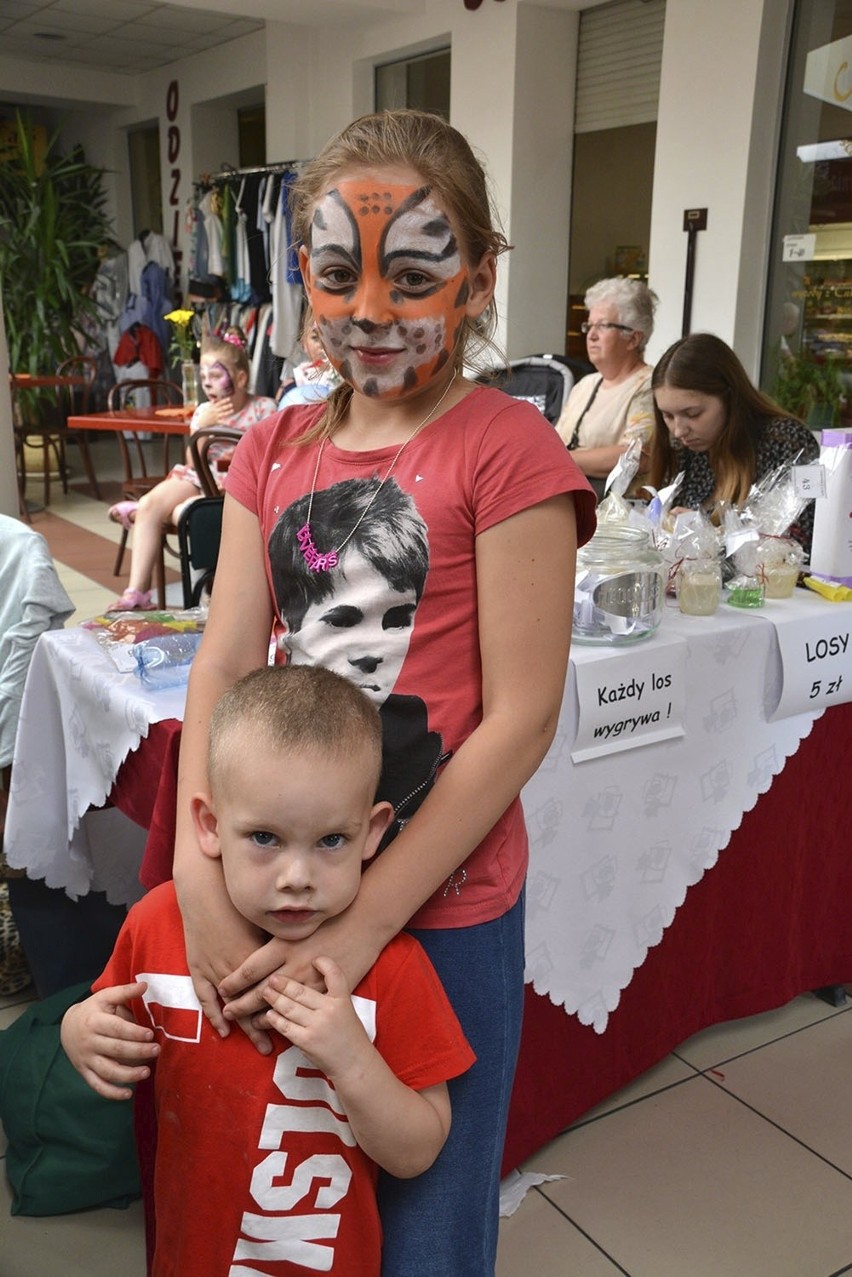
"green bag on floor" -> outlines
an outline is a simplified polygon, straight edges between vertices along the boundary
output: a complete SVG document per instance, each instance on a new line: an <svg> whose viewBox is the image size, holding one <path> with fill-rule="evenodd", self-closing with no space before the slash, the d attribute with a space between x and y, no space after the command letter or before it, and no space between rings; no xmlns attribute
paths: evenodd
<svg viewBox="0 0 852 1277"><path fill-rule="evenodd" d="M30 1006L10 1027L0 1032L0 1115L8 1143L5 1164L13 1195L12 1214L31 1216L55 1215L101 1206L125 1207L141 1195L133 1128L133 1103L106 1100L91 1090L71 1064L60 1045L60 1023L66 1008L90 995L90 985L83 982Z"/></svg>

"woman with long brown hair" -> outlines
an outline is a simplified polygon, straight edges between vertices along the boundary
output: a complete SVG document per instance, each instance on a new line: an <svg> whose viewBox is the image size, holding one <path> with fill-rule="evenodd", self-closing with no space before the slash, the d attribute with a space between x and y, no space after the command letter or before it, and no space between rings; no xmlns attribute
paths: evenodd
<svg viewBox="0 0 852 1277"><path fill-rule="evenodd" d="M676 342L667 349L654 368L652 382L655 404L655 425L647 483L658 490L682 474L682 482L675 499L679 508L703 508L711 514L720 503L741 505L748 496L753 484L781 465L797 461L803 465L815 461L819 453L818 441L808 428L753 385L735 352L721 339L710 333L695 333ZM812 534L813 508L810 502L790 534L809 551Z"/></svg>

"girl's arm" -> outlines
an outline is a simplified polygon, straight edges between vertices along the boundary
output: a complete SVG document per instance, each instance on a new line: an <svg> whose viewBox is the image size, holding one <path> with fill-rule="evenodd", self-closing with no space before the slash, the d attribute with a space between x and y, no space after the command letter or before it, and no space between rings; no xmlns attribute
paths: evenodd
<svg viewBox="0 0 852 1277"><path fill-rule="evenodd" d="M378 953L483 839L540 764L554 736L565 683L572 617L576 532L573 498L566 495L547 500L496 525L477 537L476 552L483 711L482 721L445 767L427 798L399 835L365 872L358 897L344 914L325 923L313 937L289 948L283 970L298 980L312 984L311 962L322 953L335 959L353 988L373 963ZM219 986L224 996L236 999L227 1012L246 1016L265 1005L259 989L237 996L269 973L268 954L256 954Z"/></svg>
<svg viewBox="0 0 852 1277"><path fill-rule="evenodd" d="M190 674L179 761L174 876L184 927L190 970L206 1015L221 1034L229 1032L216 993L217 983L258 947L259 935L233 907L226 894L220 863L201 854L190 819L190 798L195 793L207 791L207 732L212 709L220 697L239 677L266 664L272 623L272 610L264 566L264 550L258 519L227 494L224 500L222 539L207 625Z"/></svg>

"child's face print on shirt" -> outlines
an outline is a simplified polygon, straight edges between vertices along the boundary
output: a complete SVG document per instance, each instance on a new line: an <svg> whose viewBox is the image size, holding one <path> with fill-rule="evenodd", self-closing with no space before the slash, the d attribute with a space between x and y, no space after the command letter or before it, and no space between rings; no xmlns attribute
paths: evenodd
<svg viewBox="0 0 852 1277"><path fill-rule="evenodd" d="M314 212L309 243L300 250L300 261L312 309L331 363L360 393L377 398L402 398L427 386L453 357L470 297L469 275L451 221L426 184L398 185L379 172L362 177L341 180L320 199Z"/></svg>
<svg viewBox="0 0 852 1277"><path fill-rule="evenodd" d="M414 589L396 591L357 549L347 552L334 572L332 596L309 605L299 630L286 634L283 644L293 664L321 665L353 682L380 706L393 689L407 654L417 601Z"/></svg>

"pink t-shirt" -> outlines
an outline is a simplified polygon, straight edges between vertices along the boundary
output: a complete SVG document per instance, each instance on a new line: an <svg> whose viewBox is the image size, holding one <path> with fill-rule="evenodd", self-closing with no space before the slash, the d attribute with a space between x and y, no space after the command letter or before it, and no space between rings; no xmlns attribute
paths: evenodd
<svg viewBox="0 0 852 1277"><path fill-rule="evenodd" d="M258 516L267 553L266 569L286 659L329 666L361 685L380 706L385 736L385 765L380 795L393 802L401 825L412 815L442 767L482 720L481 669L477 621L475 543L479 533L555 495L574 491L580 544L594 531L594 495L554 430L534 407L482 386L422 430L402 452L377 495L397 447L352 453L329 442L292 446L323 412L323 405L296 406L256 424L239 443L227 479L226 492ZM518 899L529 853L520 801L516 799L473 853L412 919L412 926L461 926L487 921L503 914ZM326 573L307 570L296 533L306 524L310 504L310 539L319 552L339 551L339 565ZM506 597L506 625L524 626ZM554 581L553 589L573 590L572 581Z"/></svg>

